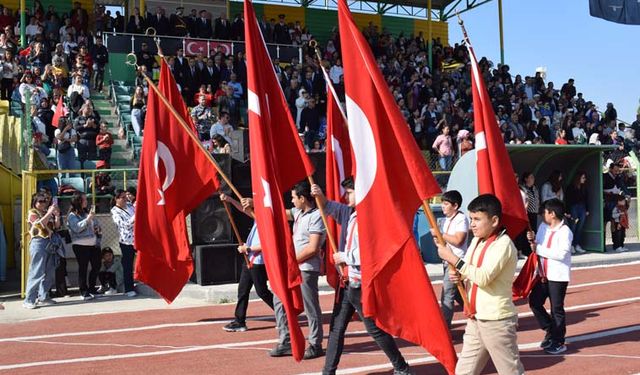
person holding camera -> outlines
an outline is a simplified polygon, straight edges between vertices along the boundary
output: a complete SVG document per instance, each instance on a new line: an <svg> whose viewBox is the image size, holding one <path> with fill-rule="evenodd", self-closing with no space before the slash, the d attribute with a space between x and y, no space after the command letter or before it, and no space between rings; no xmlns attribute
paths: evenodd
<svg viewBox="0 0 640 375"><path fill-rule="evenodd" d="M48 293L51 285L46 285L51 282L52 277L55 273L55 253L52 249L52 240L54 231L60 227L60 212L57 205L52 204L49 196L43 192L38 192L32 196L31 208L28 212L28 221L29 233L31 238L29 244L30 263L24 302L23 307L27 309L34 309L40 306L54 305L55 301L50 298Z"/></svg>
<svg viewBox="0 0 640 375"><path fill-rule="evenodd" d="M59 126L54 132L56 151L56 156L58 168L62 170L67 169L73 169L75 160L75 155L72 149L73 149L72 143L77 142L77 135L72 123L65 117L59 119Z"/></svg>
<svg viewBox="0 0 640 375"><path fill-rule="evenodd" d="M78 151L78 158L83 169L85 160L93 160L97 158L97 151L96 140L98 133L98 124L96 119L93 114L93 110L90 105L84 104L80 110L80 114L76 119L74 125L78 139L76 143L76 147Z"/></svg>
<svg viewBox="0 0 640 375"><path fill-rule="evenodd" d="M72 248L78 262L78 283L81 296L84 301L93 299L96 292L95 287L101 265L101 253L99 245L101 234L101 229L99 224L95 219L95 205L89 210L86 194L77 191L72 197L70 202L71 206L67 219L67 224L70 234L72 242ZM88 265L91 264L91 271L87 277Z"/></svg>

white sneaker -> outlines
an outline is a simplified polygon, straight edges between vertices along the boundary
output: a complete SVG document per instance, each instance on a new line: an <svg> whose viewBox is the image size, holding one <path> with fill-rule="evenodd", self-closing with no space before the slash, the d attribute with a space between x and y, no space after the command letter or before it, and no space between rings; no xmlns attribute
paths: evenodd
<svg viewBox="0 0 640 375"><path fill-rule="evenodd" d="M97 291L98 294L102 294L106 292L109 289L106 286L102 285L101 285L99 289Z"/></svg>
<svg viewBox="0 0 640 375"><path fill-rule="evenodd" d="M38 300L36 301L36 305L41 306L51 306L56 304L58 303L54 300L50 298L49 298L42 300Z"/></svg>
<svg viewBox="0 0 640 375"><path fill-rule="evenodd" d="M87 295L82 296L82 300L85 301L91 300L95 298L95 296L93 294L89 293L85 294Z"/></svg>
<svg viewBox="0 0 640 375"><path fill-rule="evenodd" d="M614 251L618 253L621 253L626 251L628 250L622 247L619 247L614 250Z"/></svg>
<svg viewBox="0 0 640 375"><path fill-rule="evenodd" d="M622 248L624 252L629 251L629 249L625 247L622 247Z"/></svg>
<svg viewBox="0 0 640 375"><path fill-rule="evenodd" d="M117 293L116 289L112 288L109 289L104 292L105 295L113 295Z"/></svg>
<svg viewBox="0 0 640 375"><path fill-rule="evenodd" d="M576 245L575 250L578 254L582 254L586 253L586 249L585 251L580 245Z"/></svg>
<svg viewBox="0 0 640 375"><path fill-rule="evenodd" d="M133 297L137 296L137 293L134 291L128 291L130 292L126 292L125 295L125 296L129 297Z"/></svg>
<svg viewBox="0 0 640 375"><path fill-rule="evenodd" d="M23 302L22 306L27 309L36 309L38 307L36 303L31 303L26 301L24 302Z"/></svg>
<svg viewBox="0 0 640 375"><path fill-rule="evenodd" d="M571 246L571 254L576 254L576 250L577 251L575 247L573 246Z"/></svg>

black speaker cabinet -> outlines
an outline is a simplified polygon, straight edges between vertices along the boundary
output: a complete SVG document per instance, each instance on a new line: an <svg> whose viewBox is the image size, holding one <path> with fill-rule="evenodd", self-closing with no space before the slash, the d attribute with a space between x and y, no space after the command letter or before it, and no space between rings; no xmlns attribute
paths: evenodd
<svg viewBox="0 0 640 375"><path fill-rule="evenodd" d="M194 246L195 281L200 285L210 285L238 283L242 264L242 259L237 251L238 244L216 244L210 245Z"/></svg>
<svg viewBox="0 0 640 375"><path fill-rule="evenodd" d="M240 128L231 132L231 156L233 159L245 163L249 158L249 133L248 129L244 128Z"/></svg>
<svg viewBox="0 0 640 375"><path fill-rule="evenodd" d="M219 194L215 194L201 203L191 214L191 223L192 245L202 245L220 243L230 243L235 241L229 219L222 203L219 198ZM231 211L235 209L230 205Z"/></svg>

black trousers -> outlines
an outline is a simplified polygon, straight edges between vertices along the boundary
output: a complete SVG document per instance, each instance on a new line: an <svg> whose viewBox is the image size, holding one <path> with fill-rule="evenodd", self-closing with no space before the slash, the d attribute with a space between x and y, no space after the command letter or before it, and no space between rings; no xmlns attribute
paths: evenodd
<svg viewBox="0 0 640 375"><path fill-rule="evenodd" d="M124 289L125 292L135 291L134 286L134 280L133 276L134 268L134 260L136 252L135 248L131 245L120 243L119 244L122 254L122 258Z"/></svg>
<svg viewBox="0 0 640 375"><path fill-rule="evenodd" d="M243 263L238 287L238 299L235 311L235 319L238 323L245 324L251 288L255 286L256 292L261 299L273 310L273 295L267 286L267 282L268 278L265 265L259 264L254 264L251 268L247 268L246 263Z"/></svg>
<svg viewBox="0 0 640 375"><path fill-rule="evenodd" d="M105 69L104 67L98 67L95 72L95 78L94 89L101 91L103 87L103 85Z"/></svg>
<svg viewBox="0 0 640 375"><path fill-rule="evenodd" d="M1 82L0 83L0 99L3 100L7 100L11 102L13 80L11 79L2 78Z"/></svg>
<svg viewBox="0 0 640 375"><path fill-rule="evenodd" d="M107 288L117 289L117 285L115 273L103 271L104 272L99 272L99 279L101 283L101 285Z"/></svg>
<svg viewBox="0 0 640 375"><path fill-rule="evenodd" d="M89 293L95 292L95 287L101 265L101 250L96 246L86 246L73 244L72 248L78 263L78 283L81 295L83 296ZM91 264L91 270L87 278L88 265Z"/></svg>
<svg viewBox="0 0 640 375"><path fill-rule="evenodd" d="M549 338L556 344L564 344L566 332L566 316L564 308L564 303L568 282L562 282L548 281L546 282L539 282L532 290L529 297L529 305L540 326L546 333L545 338ZM551 315L547 312L544 305L548 297L550 301L551 309Z"/></svg>
<svg viewBox="0 0 640 375"><path fill-rule="evenodd" d="M624 246L624 242L626 234L626 230L625 228L617 229L615 228L616 224L613 223L611 224L612 228L612 235L613 249L616 249Z"/></svg>
<svg viewBox="0 0 640 375"><path fill-rule="evenodd" d="M59 262L56 267L55 272L55 283L56 291L57 295L61 297L67 295L66 275L67 277L66 263L66 259L63 257L59 257Z"/></svg>
<svg viewBox="0 0 640 375"><path fill-rule="evenodd" d="M363 316L361 298L361 289L346 286L344 293L340 309L335 316L333 322L329 336L324 368L322 374L325 375L335 375L344 346L345 333L348 325L354 313L357 312L363 322L368 333L385 353L391 362L395 370L405 371L410 367L400 352L393 337L376 326L373 319Z"/></svg>

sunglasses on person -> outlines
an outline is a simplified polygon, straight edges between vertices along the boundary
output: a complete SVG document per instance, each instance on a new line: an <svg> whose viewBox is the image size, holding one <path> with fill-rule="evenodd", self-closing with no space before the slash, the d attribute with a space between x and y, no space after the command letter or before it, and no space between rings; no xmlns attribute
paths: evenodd
<svg viewBox="0 0 640 375"><path fill-rule="evenodd" d="M40 199L36 200L36 203L49 203L49 200L47 199Z"/></svg>

